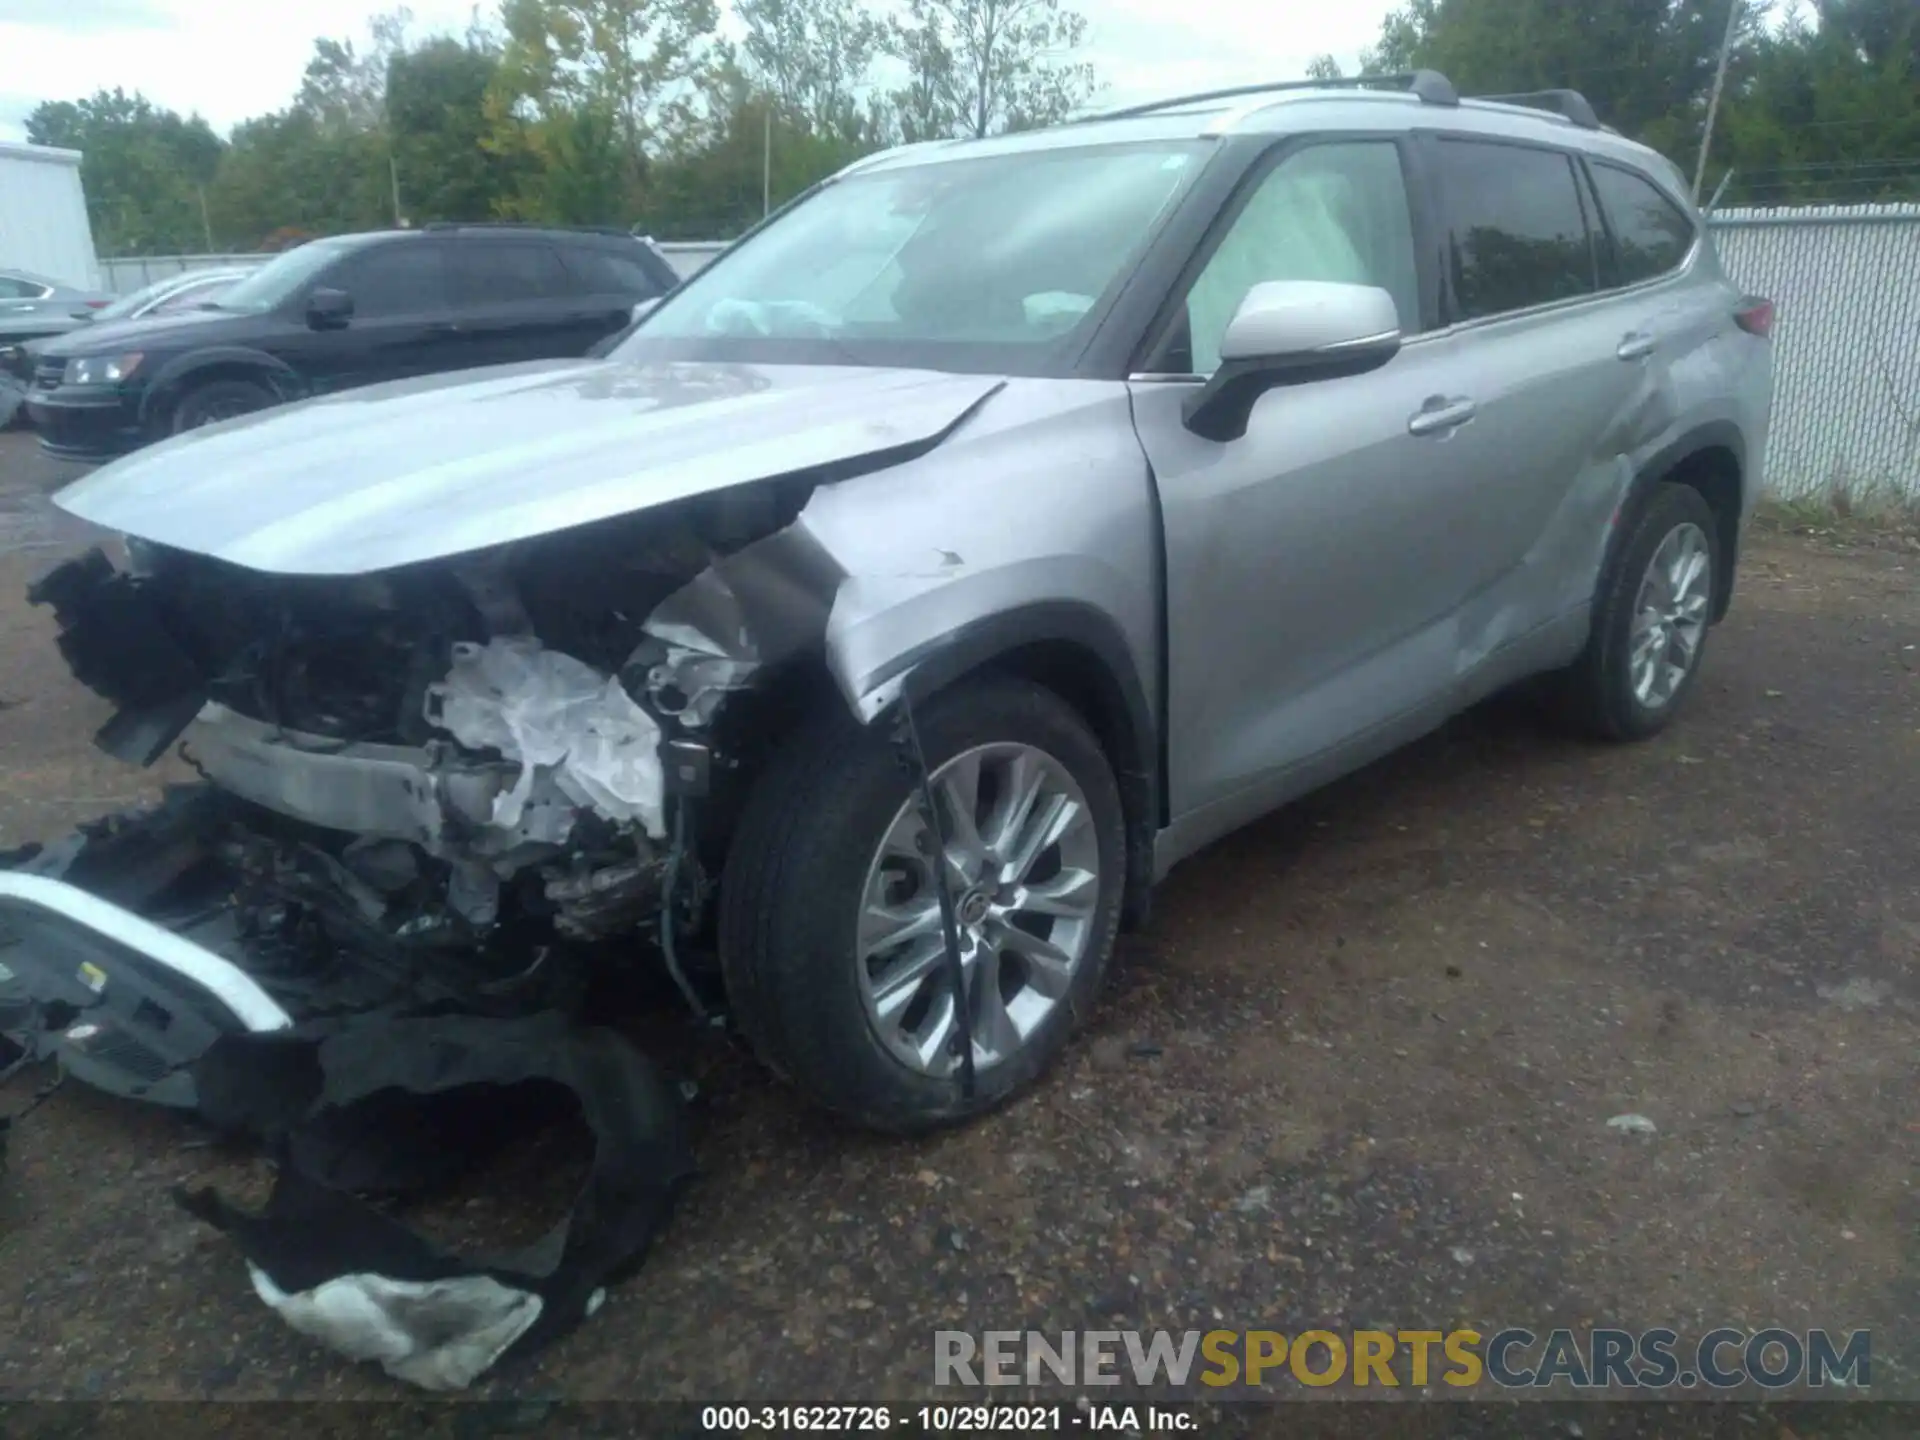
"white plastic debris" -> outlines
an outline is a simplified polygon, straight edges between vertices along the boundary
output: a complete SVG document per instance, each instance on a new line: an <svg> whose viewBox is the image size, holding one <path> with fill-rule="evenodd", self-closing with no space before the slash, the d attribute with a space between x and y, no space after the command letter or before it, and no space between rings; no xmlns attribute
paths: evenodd
<svg viewBox="0 0 1920 1440"><path fill-rule="evenodd" d="M1608 1127L1624 1133L1650 1135L1657 1132L1657 1125L1647 1116L1635 1113L1627 1113L1610 1118L1606 1123Z"/></svg>
<svg viewBox="0 0 1920 1440"><path fill-rule="evenodd" d="M638 822L654 839L664 838L664 776L658 749L661 734L656 723L614 679L575 658L526 638L455 645L447 679L427 689L426 717L468 747L494 749L523 767L513 786L494 799L492 823L507 830L520 830L538 778L544 773L567 799L620 823ZM553 816L532 827L544 837L554 833Z"/></svg>
<svg viewBox="0 0 1920 1440"><path fill-rule="evenodd" d="M256 1293L297 1331L334 1347L350 1359L378 1361L391 1375L433 1391L464 1390L537 1320L544 1306L540 1297L479 1274L426 1282L404 1281L373 1273L337 1276L310 1290L290 1294L280 1289L259 1267L248 1263Z"/></svg>

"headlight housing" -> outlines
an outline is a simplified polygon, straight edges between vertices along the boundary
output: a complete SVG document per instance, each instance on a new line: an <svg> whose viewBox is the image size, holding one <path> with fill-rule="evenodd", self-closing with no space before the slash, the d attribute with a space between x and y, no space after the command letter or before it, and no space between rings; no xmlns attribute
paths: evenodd
<svg viewBox="0 0 1920 1440"><path fill-rule="evenodd" d="M69 385L94 385L118 383L128 378L138 367L143 357L138 351L116 355L79 357L67 360L63 381Z"/></svg>

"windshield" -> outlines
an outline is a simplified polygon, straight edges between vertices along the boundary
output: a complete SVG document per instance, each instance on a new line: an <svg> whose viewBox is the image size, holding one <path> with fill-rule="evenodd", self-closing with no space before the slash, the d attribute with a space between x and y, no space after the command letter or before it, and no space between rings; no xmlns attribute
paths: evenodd
<svg viewBox="0 0 1920 1440"><path fill-rule="evenodd" d="M892 169L833 182L731 253L701 271L652 313L614 355L629 360L676 358L1013 369L1042 374L1076 350L1102 301L1125 277L1159 219L1199 165L1196 144L1181 142L1032 151Z"/></svg>
<svg viewBox="0 0 1920 1440"><path fill-rule="evenodd" d="M350 239L312 240L267 262L218 297L218 309L251 313L262 313L275 309L299 292L319 273L355 247Z"/></svg>

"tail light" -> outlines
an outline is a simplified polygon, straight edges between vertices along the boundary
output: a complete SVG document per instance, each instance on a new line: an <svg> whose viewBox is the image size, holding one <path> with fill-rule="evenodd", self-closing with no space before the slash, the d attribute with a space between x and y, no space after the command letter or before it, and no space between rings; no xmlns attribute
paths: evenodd
<svg viewBox="0 0 1920 1440"><path fill-rule="evenodd" d="M1775 306L1772 300L1754 296L1744 297L1734 316L1736 322L1742 330L1761 338L1770 338L1775 316Z"/></svg>
<svg viewBox="0 0 1920 1440"><path fill-rule="evenodd" d="M111 301L104 299L91 299L84 302L86 308L95 310L105 308Z"/></svg>

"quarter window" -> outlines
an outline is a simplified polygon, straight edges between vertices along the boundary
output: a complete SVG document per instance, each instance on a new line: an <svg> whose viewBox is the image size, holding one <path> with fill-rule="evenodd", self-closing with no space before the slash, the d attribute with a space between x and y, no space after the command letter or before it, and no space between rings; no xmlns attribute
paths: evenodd
<svg viewBox="0 0 1920 1440"><path fill-rule="evenodd" d="M631 257L595 247L575 246L566 251L564 258L569 269L581 279L586 289L592 294L629 296L636 301L653 298L662 293L662 287L639 261Z"/></svg>
<svg viewBox="0 0 1920 1440"><path fill-rule="evenodd" d="M1591 171L1613 234L1618 280L1623 284L1635 284L1677 269L1693 245L1695 227L1687 215L1649 180L1610 165L1595 164Z"/></svg>
<svg viewBox="0 0 1920 1440"><path fill-rule="evenodd" d="M1189 290L1185 307L1186 345L1175 335L1164 368L1208 375L1219 365L1221 341L1233 316L1253 286L1273 281L1331 281L1379 286L1393 295L1404 334L1420 329L1419 289L1409 205L1397 148L1390 140L1317 144L1290 154L1261 179Z"/></svg>
<svg viewBox="0 0 1920 1440"><path fill-rule="evenodd" d="M1438 185L1449 215L1448 258L1458 319L1477 319L1591 294L1598 288L1595 247L1570 157L1554 151L1480 142L1443 140L1438 143Z"/></svg>

